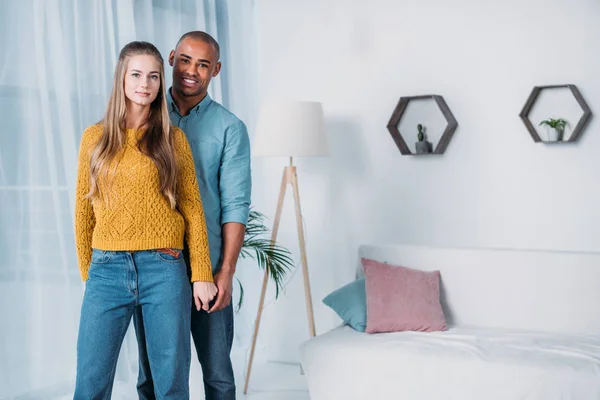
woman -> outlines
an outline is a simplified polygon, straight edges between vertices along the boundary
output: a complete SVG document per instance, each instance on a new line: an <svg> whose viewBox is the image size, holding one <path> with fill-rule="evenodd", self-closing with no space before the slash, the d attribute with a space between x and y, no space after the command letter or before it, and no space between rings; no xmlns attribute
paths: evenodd
<svg viewBox="0 0 600 400"><path fill-rule="evenodd" d="M191 290L182 253L184 236L189 248L194 301L197 309L206 309L216 293L212 275L206 226L190 148L182 130L170 125L165 90L163 59L155 46L146 42L131 42L122 49L115 71L112 91L103 122L86 129L81 140L76 194L75 233L79 267L86 286L81 312L77 350L77 376L74 399L110 399L118 355L125 334L136 307L142 308L147 350L154 379L156 397L163 399L189 399L189 391Z"/></svg>

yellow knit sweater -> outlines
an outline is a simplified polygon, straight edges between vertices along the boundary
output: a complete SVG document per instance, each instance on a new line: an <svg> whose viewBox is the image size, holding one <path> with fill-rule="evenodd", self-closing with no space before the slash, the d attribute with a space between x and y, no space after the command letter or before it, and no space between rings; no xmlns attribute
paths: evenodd
<svg viewBox="0 0 600 400"><path fill-rule="evenodd" d="M85 197L90 189L90 156L103 131L103 125L97 124L86 129L83 134L80 147L75 206L75 239L81 277L86 282L93 248L110 251L133 251L166 248L183 249L185 235L189 249L192 275L191 281L213 281L206 224L197 181L192 153L184 133L174 126L174 143L179 171L177 183L177 209L171 209L168 201L160 191L159 174L154 162L137 148L137 141L144 131L126 130L127 140L123 150L115 158L116 169L110 175L111 182L108 203L101 199L91 201Z"/></svg>

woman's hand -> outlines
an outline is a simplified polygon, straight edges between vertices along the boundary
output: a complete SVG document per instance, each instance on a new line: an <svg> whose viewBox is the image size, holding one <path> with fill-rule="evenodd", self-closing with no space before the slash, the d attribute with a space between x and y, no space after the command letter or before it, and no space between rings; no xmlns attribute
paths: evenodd
<svg viewBox="0 0 600 400"><path fill-rule="evenodd" d="M193 283L193 295L194 301L197 311L200 311L200 309L207 311L209 310L209 303L213 300L217 293L217 287L213 282L197 281Z"/></svg>

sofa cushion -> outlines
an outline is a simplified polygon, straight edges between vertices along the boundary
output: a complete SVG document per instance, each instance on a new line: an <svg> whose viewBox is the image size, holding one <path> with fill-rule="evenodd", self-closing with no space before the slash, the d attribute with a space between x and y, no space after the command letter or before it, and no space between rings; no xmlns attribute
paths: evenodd
<svg viewBox="0 0 600 400"><path fill-rule="evenodd" d="M440 275L439 271L424 271L382 263L377 261L363 258L362 263L366 279L367 319L366 333L409 331L421 331L426 332L446 330L446 322L439 298L439 289Z"/></svg>
<svg viewBox="0 0 600 400"><path fill-rule="evenodd" d="M345 323L357 331L364 332L366 327L367 312L366 303L365 279L363 278L345 285L331 293L323 299L323 303L334 310Z"/></svg>

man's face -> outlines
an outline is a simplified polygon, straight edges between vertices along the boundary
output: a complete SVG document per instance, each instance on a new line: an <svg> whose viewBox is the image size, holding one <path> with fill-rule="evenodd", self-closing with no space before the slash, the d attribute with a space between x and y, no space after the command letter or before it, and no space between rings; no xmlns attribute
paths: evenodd
<svg viewBox="0 0 600 400"><path fill-rule="evenodd" d="M218 75L222 64L218 61L216 49L211 45L203 41L197 40L190 38L185 38L179 45L169 56L169 63L173 68L173 89L179 94L184 97L203 97L206 93L210 82L212 78Z"/></svg>

